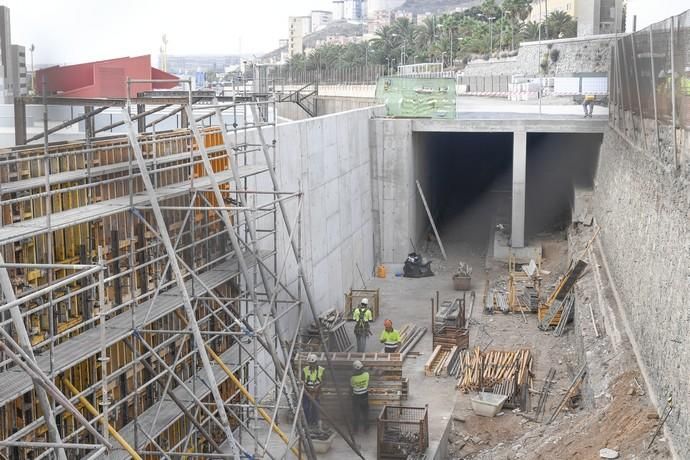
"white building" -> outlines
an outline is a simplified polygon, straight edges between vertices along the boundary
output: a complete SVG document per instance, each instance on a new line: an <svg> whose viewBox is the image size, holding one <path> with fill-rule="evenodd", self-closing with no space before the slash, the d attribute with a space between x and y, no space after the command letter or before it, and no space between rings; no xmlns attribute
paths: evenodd
<svg viewBox="0 0 690 460"><path fill-rule="evenodd" d="M622 19L623 0L578 0L576 5L577 29L577 36L584 36L622 32Z"/></svg>
<svg viewBox="0 0 690 460"><path fill-rule="evenodd" d="M366 19L366 3L362 0L344 0L344 19L351 21L361 21Z"/></svg>
<svg viewBox="0 0 690 460"><path fill-rule="evenodd" d="M303 37L311 32L311 16L291 16L288 20L289 25L288 36L288 56L292 57L294 54L301 54L304 52Z"/></svg>
<svg viewBox="0 0 690 460"><path fill-rule="evenodd" d="M345 1L343 0L334 0L333 3L333 20L336 21L340 21L344 19L344 5Z"/></svg>
<svg viewBox="0 0 690 460"><path fill-rule="evenodd" d="M312 10L311 13L311 32L314 32L318 30L322 29L329 23L333 20L333 13L329 11L321 10Z"/></svg>

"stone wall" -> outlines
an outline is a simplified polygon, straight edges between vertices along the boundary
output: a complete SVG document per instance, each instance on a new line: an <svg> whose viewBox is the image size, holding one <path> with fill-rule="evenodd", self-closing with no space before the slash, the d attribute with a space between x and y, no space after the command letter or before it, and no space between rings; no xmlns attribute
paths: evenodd
<svg viewBox="0 0 690 460"><path fill-rule="evenodd" d="M690 342L687 337L690 326L690 309L687 298L690 291L690 234L687 229L690 218L690 180L655 155L634 147L615 131L611 130L604 135L594 193L594 213L601 228L601 239L612 273L621 296L627 318L642 361L661 406L665 405L665 397L672 394L675 408L666 423L680 458L690 458Z"/></svg>
<svg viewBox="0 0 690 460"><path fill-rule="evenodd" d="M549 56L549 64L548 75L552 76L586 72L607 73L609 64L609 47L615 35L602 35L594 37L588 37L543 41L541 45L537 42L525 42L520 44L517 56L505 59L488 61L478 60L471 61L465 68L463 74L467 76L512 75L518 74L529 76L538 75L540 71L541 56L556 48L560 53L557 62L553 63Z"/></svg>

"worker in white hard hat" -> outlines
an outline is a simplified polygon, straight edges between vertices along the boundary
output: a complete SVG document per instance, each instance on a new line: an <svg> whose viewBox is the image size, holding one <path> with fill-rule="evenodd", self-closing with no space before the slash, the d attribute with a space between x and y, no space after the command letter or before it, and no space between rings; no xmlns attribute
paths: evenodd
<svg viewBox="0 0 690 460"><path fill-rule="evenodd" d="M317 356L314 354L309 354L307 358L307 366L304 367L302 375L305 388L305 394L303 398L302 405L307 422L311 426L317 426L319 421L319 410L314 401L318 404L320 397L320 391L324 373L324 368L317 365ZM311 398L306 395L307 392Z"/></svg>
<svg viewBox="0 0 690 460"><path fill-rule="evenodd" d="M355 434L362 424L366 432L369 427L369 412L368 391L370 375L364 368L363 363L357 359L353 364L353 374L351 377L352 399L352 409Z"/></svg>
<svg viewBox="0 0 690 460"><path fill-rule="evenodd" d="M369 303L368 298L363 298L361 301L359 306L354 309L353 314L353 319L355 322L354 332L357 343L357 352L366 352L366 345L367 339L372 333L370 329L370 323L373 319L372 311L369 307Z"/></svg>

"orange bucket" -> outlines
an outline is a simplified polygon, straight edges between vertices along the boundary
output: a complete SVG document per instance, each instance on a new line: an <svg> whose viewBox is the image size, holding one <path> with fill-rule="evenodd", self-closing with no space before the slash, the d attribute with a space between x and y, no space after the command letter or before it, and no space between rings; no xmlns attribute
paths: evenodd
<svg viewBox="0 0 690 460"><path fill-rule="evenodd" d="M380 264L376 266L376 276L379 278L386 278L387 272L386 268L384 265Z"/></svg>

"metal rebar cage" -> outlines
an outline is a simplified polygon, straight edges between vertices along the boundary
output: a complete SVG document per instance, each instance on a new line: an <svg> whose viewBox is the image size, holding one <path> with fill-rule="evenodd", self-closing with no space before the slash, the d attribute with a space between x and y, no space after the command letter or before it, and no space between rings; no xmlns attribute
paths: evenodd
<svg viewBox="0 0 690 460"><path fill-rule="evenodd" d="M377 420L377 459L396 458L405 458L418 456L424 453L429 446L428 431L428 406L422 407L409 407L394 405L385 405Z"/></svg>

